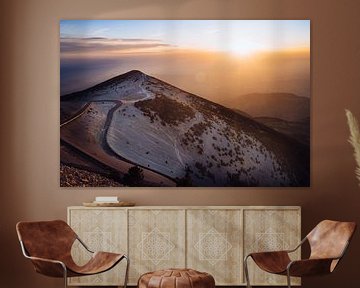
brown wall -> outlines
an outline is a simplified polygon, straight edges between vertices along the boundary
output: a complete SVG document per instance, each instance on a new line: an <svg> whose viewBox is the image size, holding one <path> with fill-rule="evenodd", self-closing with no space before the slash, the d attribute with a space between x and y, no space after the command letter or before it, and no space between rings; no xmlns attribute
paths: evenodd
<svg viewBox="0 0 360 288"><path fill-rule="evenodd" d="M1 193L0 252L1 257L0 287L63 287L60 280L47 278L34 274L31 267L21 256L15 233L15 223L20 220L31 220L61 218L66 219L66 206L75 205L93 199L95 195L116 195L125 200L131 200L140 205L302 205L303 234L307 232L313 225L324 218L360 221L360 189L354 175L355 164L350 146L347 142L348 130L343 108L350 108L360 119L360 39L359 35L360 21L360 1L338 0L281 0L217 1L185 0L181 1L91 0L65 0L61 1L43 0L2 0L0 6L1 85L0 120L1 137L0 146L0 189ZM283 188L279 189L265 188L251 189L247 188L167 189L69 189L59 189L59 22L60 18L133 19L143 18L155 19L311 19L312 83L311 188ZM359 268L357 261L360 257L360 236L356 235L348 253L334 275L328 277L303 280L303 287L345 287L358 287L357 281Z"/></svg>

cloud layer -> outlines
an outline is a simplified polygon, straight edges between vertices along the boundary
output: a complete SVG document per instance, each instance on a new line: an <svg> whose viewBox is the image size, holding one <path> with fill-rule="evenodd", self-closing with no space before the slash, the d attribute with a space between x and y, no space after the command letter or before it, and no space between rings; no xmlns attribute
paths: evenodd
<svg viewBox="0 0 360 288"><path fill-rule="evenodd" d="M61 38L60 45L61 57L72 56L76 55L79 57L86 55L87 56L99 56L109 54L136 53L140 53L159 52L168 50L175 47L155 39L113 39L100 37L82 38L65 38Z"/></svg>

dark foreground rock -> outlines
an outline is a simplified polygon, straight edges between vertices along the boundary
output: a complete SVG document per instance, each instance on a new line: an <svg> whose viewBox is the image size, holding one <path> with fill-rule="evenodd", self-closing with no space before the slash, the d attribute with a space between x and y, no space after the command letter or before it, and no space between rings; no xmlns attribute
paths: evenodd
<svg viewBox="0 0 360 288"><path fill-rule="evenodd" d="M124 186L110 178L104 176L96 173L69 166L60 163L60 186L63 187L113 187Z"/></svg>

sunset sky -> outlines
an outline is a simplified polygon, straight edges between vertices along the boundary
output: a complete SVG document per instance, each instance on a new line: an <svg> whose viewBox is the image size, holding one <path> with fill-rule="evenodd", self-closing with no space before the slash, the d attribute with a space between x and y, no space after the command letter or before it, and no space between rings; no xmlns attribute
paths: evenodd
<svg viewBox="0 0 360 288"><path fill-rule="evenodd" d="M84 89L122 73L135 69L159 78L183 89L214 101L224 97L237 97L246 93L288 92L303 96L310 97L310 20L304 20L61 20L60 25L60 43L61 95Z"/></svg>

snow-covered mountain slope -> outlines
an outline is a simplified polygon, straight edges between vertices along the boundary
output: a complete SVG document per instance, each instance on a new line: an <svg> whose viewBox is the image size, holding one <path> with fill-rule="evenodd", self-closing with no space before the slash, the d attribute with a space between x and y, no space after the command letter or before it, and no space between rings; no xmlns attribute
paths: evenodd
<svg viewBox="0 0 360 288"><path fill-rule="evenodd" d="M76 147L84 152L95 143L86 143L86 138L99 141L105 153L117 155L120 159L169 178L181 185L192 186L309 186L309 147L298 142L247 117L222 106L189 93L139 71L130 71L83 91L61 97L62 107L71 107L70 103L91 103L96 102L96 108L105 105L109 107L109 102L114 101L113 109L108 110L106 122L103 116L97 120L97 115L93 115L92 122L102 125L102 133L97 133L97 137L83 137L79 142L67 138L68 142L76 142L77 146L83 141L82 147ZM79 124L77 129L86 128L81 134L91 130L84 124L87 120L75 113L74 120ZM61 129L61 137L69 135L68 127L75 127L74 123L64 125ZM70 137L77 137L73 130ZM161 186L160 182L153 185Z"/></svg>

